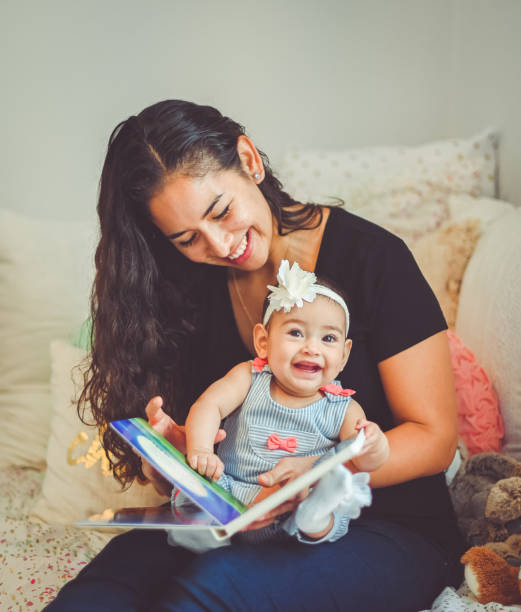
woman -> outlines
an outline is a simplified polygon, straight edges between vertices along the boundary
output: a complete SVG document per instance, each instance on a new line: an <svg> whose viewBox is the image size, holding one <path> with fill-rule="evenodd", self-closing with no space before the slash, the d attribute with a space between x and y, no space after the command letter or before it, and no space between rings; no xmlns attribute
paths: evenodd
<svg viewBox="0 0 521 612"><path fill-rule="evenodd" d="M90 401L99 427L111 420L143 414L145 404L149 422L182 450L184 443L183 423L190 404L210 384L236 364L253 356L252 328L260 319L267 284L273 284L281 259L289 259L329 280L347 295L351 313L353 348L350 360L340 376L342 387L354 387L368 417L387 432L391 458L370 476L374 501L340 541L307 548L289 540L253 545L240 542L199 556L167 545L165 533L132 531L116 538L60 594L48 610L378 610L417 611L428 606L446 584L458 585L460 541L443 474L454 454L457 445L455 400L444 319L435 299L404 243L383 229L339 209L299 204L283 191L264 157L239 125L212 108L176 100L157 103L118 125L111 137L101 179L98 209L102 234L96 254L97 273L92 304L94 327L92 365L82 399ZM115 474L123 484L147 475L165 493L169 487L106 428L103 445L113 453ZM266 487L277 486L309 468L312 458L286 458L258 480ZM288 502L254 525L261 528L297 502Z"/></svg>

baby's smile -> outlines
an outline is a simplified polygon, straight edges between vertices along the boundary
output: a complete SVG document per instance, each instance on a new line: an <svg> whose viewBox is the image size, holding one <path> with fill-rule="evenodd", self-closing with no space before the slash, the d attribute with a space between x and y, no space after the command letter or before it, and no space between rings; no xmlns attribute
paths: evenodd
<svg viewBox="0 0 521 612"><path fill-rule="evenodd" d="M317 363L306 361L300 361L293 364L293 367L301 371L314 373L318 372L323 369Z"/></svg>

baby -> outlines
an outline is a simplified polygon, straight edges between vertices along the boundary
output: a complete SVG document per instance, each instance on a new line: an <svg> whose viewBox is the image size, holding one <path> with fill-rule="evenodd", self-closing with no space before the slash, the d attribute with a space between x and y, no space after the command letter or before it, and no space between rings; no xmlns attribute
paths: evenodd
<svg viewBox="0 0 521 612"><path fill-rule="evenodd" d="M186 423L187 462L201 474L216 480L244 504L251 504L261 489L257 477L272 468L280 459L290 456L315 456L333 452L337 442L353 437L363 427L366 438L362 453L351 461L361 473L353 474L342 465L326 474L311 493L281 525L277 523L261 530L265 537L285 532L296 536L301 542L314 543L336 540L347 532L349 519L358 517L362 506L371 504L368 472L378 469L390 455L387 438L377 424L367 421L361 406L351 397L355 391L344 389L334 380L346 364L353 342L347 338L349 314L345 301L336 291L316 282L315 274L301 270L297 262L290 269L288 260L282 260L277 277L278 287L269 286L268 304L262 323L254 326L254 344L258 357L252 361L240 363L208 388L191 407ZM227 434L214 453L213 443L222 419Z"/></svg>

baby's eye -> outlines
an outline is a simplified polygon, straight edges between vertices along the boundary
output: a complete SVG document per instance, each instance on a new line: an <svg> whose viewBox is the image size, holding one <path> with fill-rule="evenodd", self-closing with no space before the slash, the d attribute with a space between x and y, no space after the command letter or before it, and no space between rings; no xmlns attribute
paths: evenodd
<svg viewBox="0 0 521 612"><path fill-rule="evenodd" d="M290 336L297 337L302 337L303 335L301 331L297 329L292 329L288 332Z"/></svg>
<svg viewBox="0 0 521 612"><path fill-rule="evenodd" d="M178 244L184 247L188 247L192 245L194 243L196 236L195 232L190 238L185 241L180 241Z"/></svg>
<svg viewBox="0 0 521 612"><path fill-rule="evenodd" d="M329 335L324 336L322 340L325 342L329 343L333 343L337 341L337 337L336 336L332 334L327 334Z"/></svg>

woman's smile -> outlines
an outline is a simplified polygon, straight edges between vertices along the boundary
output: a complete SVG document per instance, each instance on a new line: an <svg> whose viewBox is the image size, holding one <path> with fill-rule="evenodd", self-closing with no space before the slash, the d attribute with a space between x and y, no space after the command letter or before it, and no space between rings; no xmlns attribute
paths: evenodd
<svg viewBox="0 0 521 612"><path fill-rule="evenodd" d="M248 259L251 253L252 249L251 233L249 229L248 231L241 241L239 245L228 257L230 261L237 265L239 265Z"/></svg>

